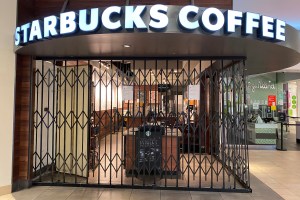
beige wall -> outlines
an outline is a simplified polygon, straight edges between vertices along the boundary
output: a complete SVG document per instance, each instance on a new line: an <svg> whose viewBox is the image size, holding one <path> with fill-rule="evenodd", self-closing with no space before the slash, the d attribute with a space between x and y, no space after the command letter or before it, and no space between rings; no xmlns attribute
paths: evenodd
<svg viewBox="0 0 300 200"><path fill-rule="evenodd" d="M13 127L14 101L15 70L15 55L13 50L14 38L13 36L16 22L16 8L17 0L2 0L0 3L0 95L0 153L0 195L4 193L10 192L10 187L12 179L12 155Z"/></svg>

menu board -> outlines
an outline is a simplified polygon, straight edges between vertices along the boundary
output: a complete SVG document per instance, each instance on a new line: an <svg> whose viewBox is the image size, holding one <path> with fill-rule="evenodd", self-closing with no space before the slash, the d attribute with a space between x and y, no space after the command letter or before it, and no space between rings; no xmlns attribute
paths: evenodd
<svg viewBox="0 0 300 200"><path fill-rule="evenodd" d="M122 96L122 100L125 101L130 100L128 101L133 100L133 86L123 86Z"/></svg>
<svg viewBox="0 0 300 200"><path fill-rule="evenodd" d="M188 99L191 100L200 100L200 85L189 85L188 88Z"/></svg>

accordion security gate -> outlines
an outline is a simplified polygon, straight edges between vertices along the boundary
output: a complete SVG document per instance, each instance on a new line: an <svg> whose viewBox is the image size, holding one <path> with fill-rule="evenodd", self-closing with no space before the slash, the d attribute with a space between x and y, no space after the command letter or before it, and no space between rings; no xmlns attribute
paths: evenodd
<svg viewBox="0 0 300 200"><path fill-rule="evenodd" d="M245 114L245 93L244 58L217 58L184 59L84 59L80 60L44 59L37 60L32 68L33 78L31 82L33 98L32 107L32 150L31 163L33 184L42 185L78 185L108 187L149 188L250 192L249 162Z"/></svg>

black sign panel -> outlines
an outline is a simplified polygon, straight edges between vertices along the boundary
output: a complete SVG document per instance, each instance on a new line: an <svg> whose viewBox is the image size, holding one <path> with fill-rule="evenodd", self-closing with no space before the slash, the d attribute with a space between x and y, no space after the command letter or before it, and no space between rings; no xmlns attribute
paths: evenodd
<svg viewBox="0 0 300 200"><path fill-rule="evenodd" d="M170 88L171 90L171 85L169 84L158 84L158 92L165 92L169 90Z"/></svg>
<svg viewBox="0 0 300 200"><path fill-rule="evenodd" d="M162 135L164 131L164 128L159 126L142 126L136 134L136 151L137 155L136 156L136 169L138 173L143 172L150 174L155 171L159 171L161 169L162 151Z"/></svg>
<svg viewBox="0 0 300 200"><path fill-rule="evenodd" d="M281 122L285 122L286 120L286 114L283 112L278 112L278 120Z"/></svg>

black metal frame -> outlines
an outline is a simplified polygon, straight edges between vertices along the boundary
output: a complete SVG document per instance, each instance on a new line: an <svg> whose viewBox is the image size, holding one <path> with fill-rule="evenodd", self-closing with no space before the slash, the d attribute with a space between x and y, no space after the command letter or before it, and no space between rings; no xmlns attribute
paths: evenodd
<svg viewBox="0 0 300 200"><path fill-rule="evenodd" d="M199 57L177 58L153 58L115 57L108 58L36 58L41 61L42 65L33 70L32 85L33 96L31 103L34 115L30 120L34 132L33 173L33 185L95 186L108 187L172 189L232 192L251 192L250 183L248 146L247 141L246 121L244 107L246 94L245 73L245 57ZM129 146L130 137L135 138L134 128L149 122L146 112L146 106L154 112L151 123L165 122L161 126L166 130L162 145L162 171L155 171L150 177L145 170L140 174L127 164L131 163L135 167L135 154L125 150L136 147L133 141ZM138 101L134 98L132 106L130 101L119 101L123 98L119 95L122 85L129 85L134 87L134 97L138 97ZM184 101L188 85L200 85L200 97L198 101L190 100ZM158 84L171 85L171 89L159 92ZM57 61L63 61L62 67L55 65ZM45 62L51 60L51 67L46 67ZM188 104L188 109L184 113L184 103ZM125 119L132 122L124 127ZM154 93L154 103L150 97ZM43 149L45 141L47 149ZM181 97L182 104L178 103ZM98 94L99 100L95 101ZM209 65L203 67L203 63ZM154 64L153 68L148 67Z"/></svg>

